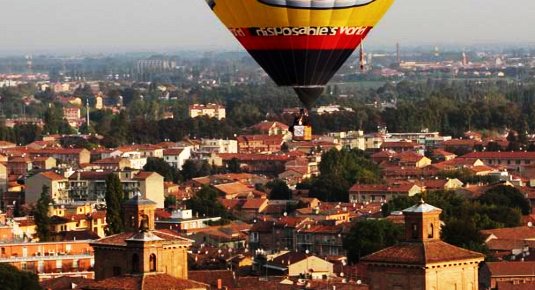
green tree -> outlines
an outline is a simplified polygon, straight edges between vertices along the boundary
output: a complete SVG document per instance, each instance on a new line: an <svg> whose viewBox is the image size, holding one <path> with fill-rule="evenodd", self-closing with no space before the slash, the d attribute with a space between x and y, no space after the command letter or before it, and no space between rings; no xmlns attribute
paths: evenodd
<svg viewBox="0 0 535 290"><path fill-rule="evenodd" d="M52 237L51 226L51 219L49 215L49 207L54 203L50 195L48 186L43 186L42 191L40 197L37 202L33 213L36 226L37 237L39 238L39 241L44 242L50 241Z"/></svg>
<svg viewBox="0 0 535 290"><path fill-rule="evenodd" d="M521 191L511 186L501 185L492 188L487 191L480 197L479 196L479 201L483 204L499 206L503 206L513 208L517 208L523 213L521 214L527 215L531 213L531 206L529 202L522 193Z"/></svg>
<svg viewBox="0 0 535 290"><path fill-rule="evenodd" d="M344 239L343 244L348 256L349 261L354 262L358 262L362 257L393 245L403 238L403 231L402 227L387 220L367 220L356 222L351 228L350 232Z"/></svg>
<svg viewBox="0 0 535 290"><path fill-rule="evenodd" d="M227 167L228 171L232 173L239 173L241 172L241 168L239 159L238 159L234 157L228 162Z"/></svg>
<svg viewBox="0 0 535 290"><path fill-rule="evenodd" d="M270 189L269 199L276 200L290 200L292 197L292 192L288 186L287 183L282 180L278 179L274 179L266 184L266 187Z"/></svg>
<svg viewBox="0 0 535 290"><path fill-rule="evenodd" d="M174 208L177 204L177 200L176 196L170 195L168 196L166 196L164 202L164 207L168 209L169 208Z"/></svg>
<svg viewBox="0 0 535 290"><path fill-rule="evenodd" d="M442 228L441 233L441 237L445 242L461 247L481 252L487 252L487 251L484 245L484 240L483 236L478 228L472 220L468 220L455 218L451 218Z"/></svg>
<svg viewBox="0 0 535 290"><path fill-rule="evenodd" d="M116 174L112 173L107 176L106 181L106 190L105 195L106 207L106 215L107 227L106 234L111 235L120 233L124 231L124 223L123 218L122 209L121 205L124 199L124 195L122 186L121 182L119 178Z"/></svg>
<svg viewBox="0 0 535 290"><path fill-rule="evenodd" d="M178 170L174 168L171 166L161 158L152 157L148 157L146 165L143 168L145 171L156 172L163 176L166 182L167 181L177 182L180 178Z"/></svg>
<svg viewBox="0 0 535 290"><path fill-rule="evenodd" d="M234 219L233 215L229 213L223 205L217 200L218 192L214 189L208 186L203 186L190 200L186 201L187 207L193 211L201 216L217 217L218 216L224 219Z"/></svg>
<svg viewBox="0 0 535 290"><path fill-rule="evenodd" d="M42 290L42 288L39 284L38 276L35 274L30 272L20 271L15 267L7 263L0 263L0 281L1 289L10 290Z"/></svg>
<svg viewBox="0 0 535 290"><path fill-rule="evenodd" d="M46 134L58 134L60 130L61 125L63 121L63 111L59 106L55 106L51 104L44 114L44 125L43 132Z"/></svg>
<svg viewBox="0 0 535 290"><path fill-rule="evenodd" d="M367 184L380 182L381 176L379 167L369 159L367 155L362 151L353 149L344 149L340 150L332 149L322 155L322 160L319 165L320 177L313 180L310 190L310 195L324 201L333 201L348 202L348 191L351 186L356 183L360 183Z"/></svg>

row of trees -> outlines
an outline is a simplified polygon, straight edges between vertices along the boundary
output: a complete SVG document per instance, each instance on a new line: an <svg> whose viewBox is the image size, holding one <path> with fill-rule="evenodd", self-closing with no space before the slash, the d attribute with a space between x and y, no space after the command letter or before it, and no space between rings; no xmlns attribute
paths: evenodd
<svg viewBox="0 0 535 290"><path fill-rule="evenodd" d="M381 182L381 173L380 169L369 157L364 151L345 148L341 150L333 149L322 154L322 158L319 167L320 175L297 185L297 189L310 189L310 197L315 197L323 201L336 202L348 202L348 192L351 186L356 183L367 184L371 184Z"/></svg>
<svg viewBox="0 0 535 290"><path fill-rule="evenodd" d="M427 128L458 136L468 130L501 130L505 128L514 129L521 135L535 131L535 84L502 81L438 80L422 81L403 81L396 84L387 83L376 89L349 84L342 89L331 90L322 97L318 104L339 104L354 110L335 114L318 116L314 114L311 119L316 133L362 129L369 132L377 130L377 126L387 126L392 132L415 131ZM105 136L104 144L110 146L132 143L154 143L164 140L179 140L185 137L228 138L248 127L266 118L287 123L291 122L292 116L280 114L284 108L301 106L291 90L276 87L272 84L251 84L207 89L193 86L187 93L175 95L180 100L159 100L159 90L145 90L143 98L137 87L104 89L112 99L121 96L128 109L115 116L109 111L91 111L91 125L81 129L85 132L95 132ZM22 98L33 92L43 103L27 106L29 116L42 117L46 127L41 131L24 128L30 137L23 137L13 133L6 133L10 139L22 143L31 142L33 135L74 132L63 119L61 105L55 104L48 106L52 101L49 96L42 96L30 87L0 89L4 107L14 102L15 106L23 105ZM204 118L188 119L187 114L188 104L215 102L226 105L228 119L220 121ZM175 119L159 120L164 110L174 112ZM76 92L83 98L91 98L90 90L81 89ZM368 106L364 104L390 102L395 107Z"/></svg>

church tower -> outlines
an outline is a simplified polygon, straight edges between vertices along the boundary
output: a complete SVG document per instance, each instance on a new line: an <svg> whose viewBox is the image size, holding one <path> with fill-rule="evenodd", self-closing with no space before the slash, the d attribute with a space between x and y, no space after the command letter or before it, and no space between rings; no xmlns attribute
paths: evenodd
<svg viewBox="0 0 535 290"><path fill-rule="evenodd" d="M444 289L467 290L478 290L478 265L485 259L482 254L457 247L441 241L440 236L440 215L442 210L425 203L422 199L420 203L404 210L405 222L405 241L394 246L382 250L364 257L361 261L367 266L367 278L371 290L440 290Z"/></svg>
<svg viewBox="0 0 535 290"><path fill-rule="evenodd" d="M154 215L156 207L156 203L140 196L136 196L123 204L123 210L126 232L109 236L94 242L90 245L94 248L95 258L95 277L97 281L113 277L129 275L131 276L166 275L179 279L187 279L188 270L187 251L192 241L182 237L176 232L169 230L155 230Z"/></svg>

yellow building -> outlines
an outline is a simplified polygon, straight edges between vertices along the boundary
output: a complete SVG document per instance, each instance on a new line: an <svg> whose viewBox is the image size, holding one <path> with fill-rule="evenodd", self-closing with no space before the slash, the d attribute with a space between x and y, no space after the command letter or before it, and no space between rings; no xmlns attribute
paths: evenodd
<svg viewBox="0 0 535 290"><path fill-rule="evenodd" d="M28 204L36 203L40 197L43 190L43 186L46 186L48 189L48 193L55 203L61 203L69 201L68 186L68 179L63 176L51 171L46 172L42 172L29 177L26 181L25 202Z"/></svg>
<svg viewBox="0 0 535 290"><path fill-rule="evenodd" d="M422 202L403 211L405 218L405 242L396 245L366 256L361 260L367 265L367 276L371 290L478 290L478 265L485 259L482 254L457 247L444 242L440 240L440 214L442 210Z"/></svg>

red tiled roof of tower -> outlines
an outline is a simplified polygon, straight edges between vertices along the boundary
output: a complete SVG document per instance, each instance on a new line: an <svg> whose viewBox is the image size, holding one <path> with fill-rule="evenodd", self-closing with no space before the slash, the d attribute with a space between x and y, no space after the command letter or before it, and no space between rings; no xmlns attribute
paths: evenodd
<svg viewBox="0 0 535 290"><path fill-rule="evenodd" d="M434 241L429 241L418 243L402 243L379 251L362 258L362 261L372 263L389 263L410 264L419 265L431 263L437 263L454 260L477 259L485 257L482 254L467 250L451 245L439 240Z"/></svg>

